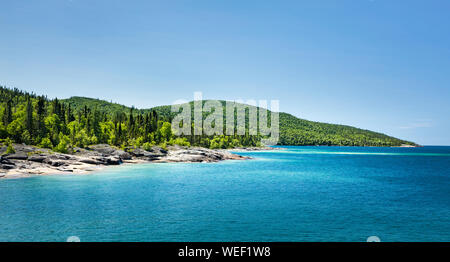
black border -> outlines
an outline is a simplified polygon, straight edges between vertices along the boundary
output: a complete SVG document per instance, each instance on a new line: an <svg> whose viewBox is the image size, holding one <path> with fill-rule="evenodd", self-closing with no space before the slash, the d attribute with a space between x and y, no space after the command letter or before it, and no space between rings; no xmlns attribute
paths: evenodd
<svg viewBox="0 0 450 262"><path fill-rule="evenodd" d="M439 256L447 257L450 246L450 242L364 242L237 242L112 242L51 242L47 243L41 242L5 242L0 244L0 254L10 253L15 257L32 254L39 256L54 256L64 259L91 259L95 258L102 259L106 257L118 258L118 256L140 257L148 261L159 257L158 261L169 259L196 261L261 260L297 259L296 261L325 258L330 259L338 258L375 259L382 261L395 257L402 258L420 255ZM208 260L203 257L178 257L179 249L183 249L187 246L191 248L205 248L221 251L222 247L270 247L270 257L259 257L245 255L236 257L225 257L220 253L214 255Z"/></svg>

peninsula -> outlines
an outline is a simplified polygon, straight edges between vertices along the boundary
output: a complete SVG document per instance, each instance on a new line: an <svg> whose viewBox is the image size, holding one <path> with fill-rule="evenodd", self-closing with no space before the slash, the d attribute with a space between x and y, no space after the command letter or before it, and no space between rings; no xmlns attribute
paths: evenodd
<svg viewBox="0 0 450 262"><path fill-rule="evenodd" d="M253 136L246 123L245 135L186 135L178 136L173 133L171 123L176 113L171 112L171 106L161 106L148 109L139 109L101 100L82 97L72 97L68 99L49 99L45 96L0 86L0 177L29 175L34 174L73 173L83 173L93 171L105 166L141 162L212 162L230 159L247 159L231 153L227 149L247 148L256 149L264 148L260 141L263 136L259 132ZM315 122L301 119L286 113L279 113L279 145L360 146L417 146L417 144L379 133L349 126ZM245 105L248 110L253 106ZM226 101L218 101L224 105ZM262 110L254 107L256 111ZM208 117L208 112L203 117Z"/></svg>

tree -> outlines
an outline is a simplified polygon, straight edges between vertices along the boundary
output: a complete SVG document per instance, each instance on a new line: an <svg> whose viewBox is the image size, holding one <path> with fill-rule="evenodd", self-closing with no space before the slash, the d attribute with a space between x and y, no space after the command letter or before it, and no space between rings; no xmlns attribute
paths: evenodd
<svg viewBox="0 0 450 262"><path fill-rule="evenodd" d="M48 137L44 137L46 138L43 138L38 146L44 148L49 148L49 149L53 148L53 144L52 143Z"/></svg>
<svg viewBox="0 0 450 262"><path fill-rule="evenodd" d="M6 153L7 154L11 154L15 153L15 150L12 144L12 142L10 138L7 138L5 142L7 146Z"/></svg>
<svg viewBox="0 0 450 262"><path fill-rule="evenodd" d="M37 105L37 121L38 125L37 130L38 128L38 134L40 137L44 137L45 135L45 126L44 122L45 114L45 100L43 96L41 96L38 98Z"/></svg>
<svg viewBox="0 0 450 262"><path fill-rule="evenodd" d="M11 99L8 99L6 103L4 114L4 125L6 126L13 121L12 112L12 103Z"/></svg>
<svg viewBox="0 0 450 262"><path fill-rule="evenodd" d="M59 136L59 141L60 141L57 146L53 148L53 151L63 153L68 153L68 148L70 141L69 137L65 135L62 134L64 133L60 133Z"/></svg>
<svg viewBox="0 0 450 262"><path fill-rule="evenodd" d="M34 135L33 134L33 107L32 102L30 97L27 98L26 115L26 128L30 136Z"/></svg>
<svg viewBox="0 0 450 262"><path fill-rule="evenodd" d="M168 141L170 140L172 136L172 132L171 125L169 122L164 122L161 127L161 134L162 138L164 141Z"/></svg>
<svg viewBox="0 0 450 262"><path fill-rule="evenodd" d="M216 148L228 148L244 146L259 146L262 135L249 135L249 127L246 123L245 135L241 136L236 133L230 136L216 135L191 135L175 136L172 132L170 120L174 118L169 106L156 107L150 110L141 110L99 100L86 98L72 98L68 100L49 99L44 96L38 96L15 89L11 89L0 86L0 139L9 139L17 143L25 143L63 151L71 146L78 146L83 147L97 143L106 143L117 146L140 146L148 149L157 144L163 146L170 144L189 145ZM300 119L288 114L280 113L280 134L279 145L328 145L365 146L398 146L402 144L415 144L378 133L347 126L314 122ZM192 122L191 130L196 129ZM203 118L207 117L206 113Z"/></svg>

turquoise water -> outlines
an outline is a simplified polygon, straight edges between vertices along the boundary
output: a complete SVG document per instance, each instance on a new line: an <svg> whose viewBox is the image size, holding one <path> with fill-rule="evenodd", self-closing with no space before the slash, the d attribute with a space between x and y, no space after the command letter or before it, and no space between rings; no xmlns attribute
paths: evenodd
<svg viewBox="0 0 450 262"><path fill-rule="evenodd" d="M383 241L450 241L450 147L396 148L316 147L289 147L285 150L240 153L256 158L253 160L204 163L149 164L121 166L90 175L64 175L0 180L0 241L64 241L70 236L77 236L83 241L366 241L368 236L377 236Z"/></svg>

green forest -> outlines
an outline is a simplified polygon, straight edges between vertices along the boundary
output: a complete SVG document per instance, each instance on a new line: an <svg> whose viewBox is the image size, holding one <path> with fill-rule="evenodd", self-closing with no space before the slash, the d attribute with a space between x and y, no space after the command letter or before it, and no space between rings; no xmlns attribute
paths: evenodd
<svg viewBox="0 0 450 262"><path fill-rule="evenodd" d="M123 148L130 146L148 148L157 145L165 148L169 145L194 146L200 146L214 149L225 148L260 146L260 136L253 136L248 134L248 127L245 135L219 136L175 136L172 132L171 121L175 114L170 111L171 106L161 106L149 109L139 109L97 99L78 97L74 97L67 99L49 99L45 96L0 86L0 140L8 146L7 153L14 152L13 143L23 143L51 149L56 152L69 153L75 147L86 147L90 145L104 143ZM357 146L399 146L403 144L415 145L414 143L398 139L379 133L347 126L314 122L300 119L286 113L280 113L280 145L334 145Z"/></svg>
<svg viewBox="0 0 450 262"><path fill-rule="evenodd" d="M317 122L301 119L287 113L280 112L279 117L280 137L278 145L309 146L317 145L330 146L378 146L382 147L407 145L418 146L415 143L399 139L380 133L362 129L350 126ZM152 108L160 115L168 119L174 118L175 113L171 112L171 106L159 106ZM72 98L68 100L81 100L88 101L92 99L88 98ZM226 121L226 113L224 109L224 124ZM222 105L225 106L225 101L221 101ZM248 121L248 115L246 115L246 121ZM191 107L193 106L193 102L191 102ZM270 118L270 110L268 115Z"/></svg>

